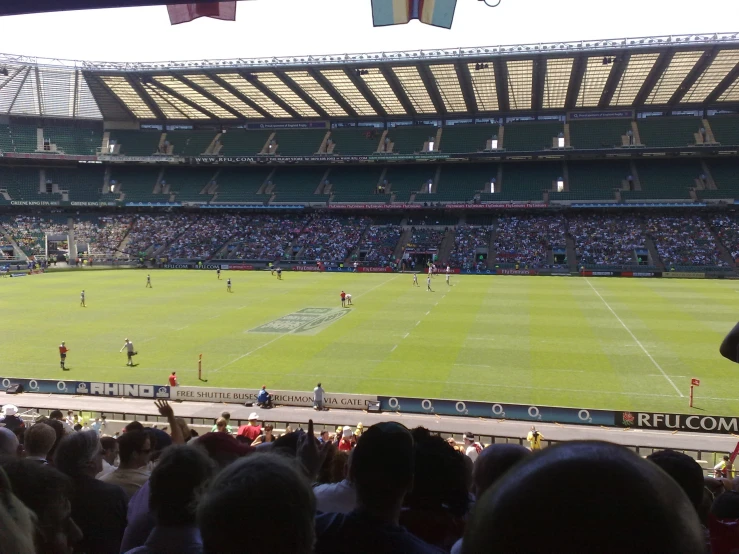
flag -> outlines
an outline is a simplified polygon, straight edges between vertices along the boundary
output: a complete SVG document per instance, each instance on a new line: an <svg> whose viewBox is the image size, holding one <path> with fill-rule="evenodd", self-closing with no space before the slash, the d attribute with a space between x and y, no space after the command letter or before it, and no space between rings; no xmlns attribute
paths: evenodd
<svg viewBox="0 0 739 554"><path fill-rule="evenodd" d="M418 19L423 23L449 29L452 24L457 0L372 0L373 26L382 26L404 24L413 19Z"/></svg>
<svg viewBox="0 0 739 554"><path fill-rule="evenodd" d="M226 2L215 2L167 5L171 24L174 25L189 22L200 17L209 17L224 20L234 21L236 14L236 1L230 1Z"/></svg>
<svg viewBox="0 0 739 554"><path fill-rule="evenodd" d="M692 378L691 381L691 386L700 386L700 380L695 378Z"/></svg>

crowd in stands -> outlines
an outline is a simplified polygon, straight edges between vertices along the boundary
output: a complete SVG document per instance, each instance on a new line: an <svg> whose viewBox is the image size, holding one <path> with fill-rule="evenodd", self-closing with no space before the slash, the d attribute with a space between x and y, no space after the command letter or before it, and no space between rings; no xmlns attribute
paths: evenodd
<svg viewBox="0 0 739 554"><path fill-rule="evenodd" d="M667 267L676 266L699 266L728 267L727 263L721 259L721 254L716 240L705 221L699 216L672 217L668 216L657 216L648 218L647 231L652 237L660 257Z"/></svg>
<svg viewBox="0 0 739 554"><path fill-rule="evenodd" d="M646 238L641 222L638 218L631 216L614 217L589 215L569 217L568 222L569 231L573 238L578 258L578 264L589 265L636 265L635 248L645 248Z"/></svg>
<svg viewBox="0 0 739 554"><path fill-rule="evenodd" d="M235 234L244 233L250 224L249 218L239 215L226 214L222 216L202 216L192 221L186 231L174 239L163 253L171 259L181 258L186 259L209 259Z"/></svg>
<svg viewBox="0 0 739 554"><path fill-rule="evenodd" d="M251 218L248 225L239 230L234 236L229 247L222 257L236 259L271 260L278 260L286 257L289 252L289 246L298 235L307 222L306 217L259 215Z"/></svg>
<svg viewBox="0 0 739 554"><path fill-rule="evenodd" d="M253 552L283 554L363 553L463 554L527 552L570 553L660 552L729 554L739 547L739 489L727 455L714 477L706 477L693 457L671 450L656 451L645 459L623 446L599 441L566 441L545 448L535 427L527 438L531 448L509 443L483 445L467 432L461 445L422 428L409 429L397 421L338 428L316 434L311 420L306 430L288 428L277 437L272 425L262 425L254 412L247 423L234 430L228 413L222 413L209 431L199 435L162 399L155 404L167 424L167 431L132 421L115 437L105 435L105 427L84 426L57 410L28 423L19 418L14 406L4 406L0 429L0 554L62 553L175 553L236 554Z"/></svg>
<svg viewBox="0 0 739 554"><path fill-rule="evenodd" d="M138 256L147 251L150 247L155 251L165 246L187 230L191 223L196 220L196 216L184 214L151 215L147 214L138 214L128 234L128 240L125 251L133 256Z"/></svg>
<svg viewBox="0 0 739 554"><path fill-rule="evenodd" d="M464 270L469 270L473 269L480 270L485 268L486 264L479 259L478 249L488 248L493 227L491 226L463 225L456 228L455 241L453 249L450 255L450 264L455 267L458 267Z"/></svg>
<svg viewBox="0 0 739 554"><path fill-rule="evenodd" d="M400 226L394 225L383 226L371 225L365 234L360 245L360 250L366 249L367 253L364 260L371 265L376 265L385 266L394 262L393 255L403 230Z"/></svg>
<svg viewBox="0 0 739 554"><path fill-rule="evenodd" d="M303 249L299 255L303 260L343 261L348 258L359 242L370 222L370 218L364 217L339 217L314 215L305 226L297 240L297 245Z"/></svg>
<svg viewBox="0 0 739 554"><path fill-rule="evenodd" d="M98 257L111 258L119 254L118 250L134 218L130 215L116 215L112 216L101 216L93 219L76 220L74 226L75 238L78 243L86 243L90 245L90 253Z"/></svg>
<svg viewBox="0 0 739 554"><path fill-rule="evenodd" d="M48 217L44 217L37 215L18 215L11 218L3 219L3 225L7 231L27 256L36 256L45 255L45 235L48 234L68 235L68 228L66 224Z"/></svg>
<svg viewBox="0 0 739 554"><path fill-rule="evenodd" d="M547 259L549 248L566 248L565 225L564 217L557 215L550 216L505 216L498 219L495 242L496 254L496 263L514 263L531 268L541 268L555 265L549 263Z"/></svg>
<svg viewBox="0 0 739 554"><path fill-rule="evenodd" d="M735 218L725 215L716 216L711 219L711 225L712 229L718 238L729 251L732 257L735 261L739 260L739 224Z"/></svg>

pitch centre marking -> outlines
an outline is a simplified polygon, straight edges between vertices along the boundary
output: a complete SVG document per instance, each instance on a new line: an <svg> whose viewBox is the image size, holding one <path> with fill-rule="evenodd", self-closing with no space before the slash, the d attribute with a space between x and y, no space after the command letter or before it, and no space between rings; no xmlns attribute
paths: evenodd
<svg viewBox="0 0 739 554"><path fill-rule="evenodd" d="M680 397L684 397L684 395L663 369L646 349L629 328L621 319L608 303L595 288L587 277L585 279L590 287L629 334L632 338L662 375L673 387Z"/></svg>

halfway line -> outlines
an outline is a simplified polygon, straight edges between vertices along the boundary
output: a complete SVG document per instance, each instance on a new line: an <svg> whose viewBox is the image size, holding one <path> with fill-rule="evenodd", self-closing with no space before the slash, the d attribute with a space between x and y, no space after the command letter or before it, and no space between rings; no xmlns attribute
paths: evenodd
<svg viewBox="0 0 739 554"><path fill-rule="evenodd" d="M652 356L632 332L629 328L621 319L595 288L586 276L585 280L595 293L624 328L649 359L676 391L680 397L685 397L680 390L666 373L660 365L656 362Z"/></svg>

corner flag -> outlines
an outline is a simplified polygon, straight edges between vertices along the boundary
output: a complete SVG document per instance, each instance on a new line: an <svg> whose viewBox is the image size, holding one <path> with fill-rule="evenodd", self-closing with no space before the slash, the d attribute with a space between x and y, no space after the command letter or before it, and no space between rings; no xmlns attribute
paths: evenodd
<svg viewBox="0 0 739 554"><path fill-rule="evenodd" d="M215 2L167 5L171 24L174 25L189 22L200 17L209 17L223 20L234 21L236 16L236 1L230 1L226 2Z"/></svg>

